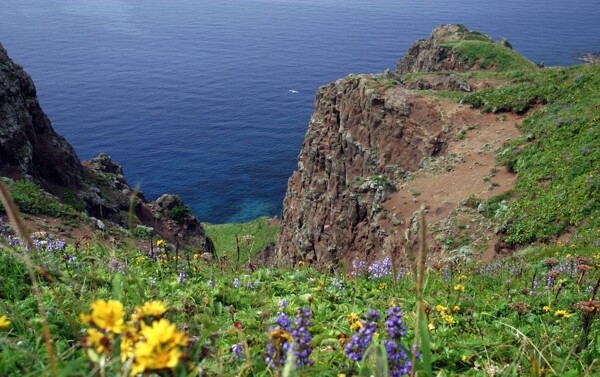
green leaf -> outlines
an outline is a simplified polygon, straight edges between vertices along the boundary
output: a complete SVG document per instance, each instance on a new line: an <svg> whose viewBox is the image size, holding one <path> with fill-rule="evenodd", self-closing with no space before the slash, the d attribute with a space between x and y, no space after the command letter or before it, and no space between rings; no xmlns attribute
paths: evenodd
<svg viewBox="0 0 600 377"><path fill-rule="evenodd" d="M123 282L121 273L116 273L113 277L112 284L112 295L114 300L122 301L122 286Z"/></svg>
<svg viewBox="0 0 600 377"><path fill-rule="evenodd" d="M421 358L419 371L421 371L427 376L433 376L432 369L432 362L431 343L430 336L427 324L427 317L422 307L419 313L419 334L420 346Z"/></svg>

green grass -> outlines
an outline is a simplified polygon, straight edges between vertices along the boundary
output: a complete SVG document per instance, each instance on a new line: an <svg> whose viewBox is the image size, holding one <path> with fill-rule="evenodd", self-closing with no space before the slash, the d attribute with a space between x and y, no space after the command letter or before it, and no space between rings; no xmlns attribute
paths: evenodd
<svg viewBox="0 0 600 377"><path fill-rule="evenodd" d="M481 69L493 69L501 72L517 70L526 71L538 70L537 66L513 50L504 47L498 44L483 39L473 40L449 41L442 44L442 46L450 49L465 61L471 64L477 63Z"/></svg>
<svg viewBox="0 0 600 377"><path fill-rule="evenodd" d="M549 69L514 77L511 83L500 88L466 95L464 101L485 111L526 111L538 103L545 104L544 108L532 113L521 126L524 136L499 153L499 158L518 174L514 200L510 204L504 218L508 242L521 244L537 241L545 241L563 233L571 227L585 231L598 225L600 220L597 215L600 210L600 177L598 170L600 163L600 94L597 89L600 85L600 65L591 65L568 68Z"/></svg>
<svg viewBox="0 0 600 377"><path fill-rule="evenodd" d="M36 184L23 178L22 180L10 181L7 184L13 198L17 206L22 213L34 215L48 215L53 217L70 218L75 218L79 216L79 212L69 205L61 203L58 199L46 193ZM0 203L0 211L3 212L5 211Z"/></svg>
<svg viewBox="0 0 600 377"><path fill-rule="evenodd" d="M245 223L215 224L204 224L207 236L210 237L214 244L218 255L225 256L231 260L237 260L237 248L236 235L238 239L240 250L240 262L246 262L251 257L262 250L263 247L276 241L279 233L279 224L277 221L273 222L268 217L262 217L253 221Z"/></svg>

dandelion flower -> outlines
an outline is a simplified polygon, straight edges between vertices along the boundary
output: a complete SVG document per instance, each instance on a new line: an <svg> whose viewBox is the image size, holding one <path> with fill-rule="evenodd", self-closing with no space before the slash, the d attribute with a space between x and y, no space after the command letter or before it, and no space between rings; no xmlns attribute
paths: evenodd
<svg viewBox="0 0 600 377"><path fill-rule="evenodd" d="M125 315L123 305L121 302L114 300L98 300L91 304L92 310L89 321L99 328L109 331L116 334L120 334L124 325L124 317Z"/></svg>
<svg viewBox="0 0 600 377"><path fill-rule="evenodd" d="M545 307L544 305L542 309L544 313L547 313L551 311L551 307L546 305Z"/></svg>
<svg viewBox="0 0 600 377"><path fill-rule="evenodd" d="M459 313L461 309L460 306L456 305L452 308L452 312L457 313Z"/></svg>
<svg viewBox="0 0 600 377"><path fill-rule="evenodd" d="M160 248L165 246L165 241L161 239L159 239L158 241L157 239L156 245L159 249Z"/></svg>
<svg viewBox="0 0 600 377"><path fill-rule="evenodd" d="M565 310L556 310L554 314L557 317L566 319L568 318L573 314L571 314Z"/></svg>
<svg viewBox="0 0 600 377"><path fill-rule="evenodd" d="M462 293L466 290L465 289L464 285L460 284L458 284L454 286L454 290Z"/></svg>

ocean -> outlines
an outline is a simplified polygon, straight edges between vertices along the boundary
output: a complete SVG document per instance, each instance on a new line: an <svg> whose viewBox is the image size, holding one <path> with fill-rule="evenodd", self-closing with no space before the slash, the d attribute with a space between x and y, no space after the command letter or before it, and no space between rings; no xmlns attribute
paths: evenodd
<svg viewBox="0 0 600 377"><path fill-rule="evenodd" d="M585 51L600 51L600 2L596 0L464 0L460 1L438 0L172 0L3 0L0 10L0 41L14 60L26 68L35 81L40 101L55 129L73 145L82 160L106 152L123 165L129 184L138 185L150 200L166 192L180 195L201 221L215 223L248 221L260 216L280 216L288 178L292 174L312 110L314 95L318 87L352 73L372 73L394 68L396 63L416 39L427 37L437 25L458 22L496 38L507 37L515 49L534 62L544 62L546 66L578 64L576 56Z"/></svg>

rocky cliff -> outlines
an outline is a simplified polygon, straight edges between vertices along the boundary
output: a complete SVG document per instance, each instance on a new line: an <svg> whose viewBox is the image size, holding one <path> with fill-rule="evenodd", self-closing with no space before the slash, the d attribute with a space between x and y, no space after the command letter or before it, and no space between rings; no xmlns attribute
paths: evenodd
<svg viewBox="0 0 600 377"><path fill-rule="evenodd" d="M123 226L129 226L129 210L133 204L136 223L153 228L159 236L173 243L177 242L194 246L205 251L214 252L212 242L205 236L203 228L196 218L190 214L179 197L165 194L150 204L142 194L131 188L127 183L120 165L112 161L108 155L103 154L89 161L81 162L70 144L54 131L50 121L41 108L37 98L35 86L30 76L8 56L7 52L0 44L0 176L8 177L12 179L28 179L33 181L50 194L59 198L68 196L71 202L75 202L91 216Z"/></svg>
<svg viewBox="0 0 600 377"><path fill-rule="evenodd" d="M289 180L280 235L275 250L278 259L292 262L306 260L323 265L338 266L353 259L373 260L408 249L413 241L414 213L422 205L427 207L432 224L430 235L433 249L445 251L443 234L450 227L471 221L470 216L480 216L464 206L470 195L488 197L508 189L512 181L510 173L495 165L492 149L518 135L515 124L520 120L511 113L500 120L497 116L483 116L477 111L419 90L469 91L494 85L493 81L466 79L454 73L478 69L489 62L464 56L453 48L459 41L474 40L488 42L495 53L513 54L509 42L495 43L488 37L455 25L445 25L435 29L429 38L417 42L399 62L396 73L350 76L320 88L316 95L314 109L298 160L298 168ZM490 225L481 220L476 231L482 238L480 242L482 250L489 248L495 237ZM486 174L492 174L489 181L482 180ZM484 148L478 153L472 152L475 147ZM490 180L495 186L489 190Z"/></svg>
<svg viewBox="0 0 600 377"><path fill-rule="evenodd" d="M35 180L49 191L54 191L59 187L80 187L82 183L83 169L78 158L70 144L54 131L49 120L41 108L37 98L35 87L31 78L23 69L9 58L5 49L0 44L0 175L13 178L28 177Z"/></svg>

